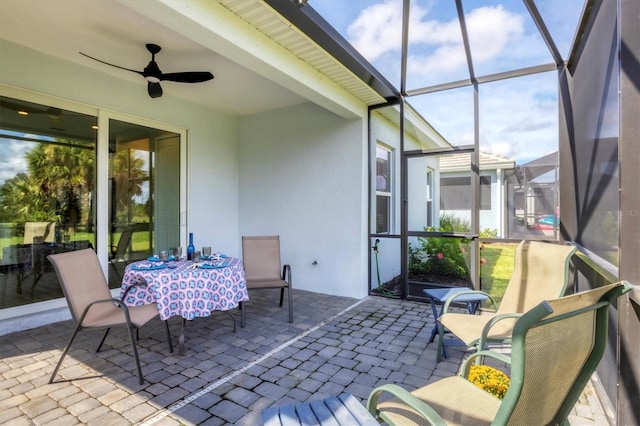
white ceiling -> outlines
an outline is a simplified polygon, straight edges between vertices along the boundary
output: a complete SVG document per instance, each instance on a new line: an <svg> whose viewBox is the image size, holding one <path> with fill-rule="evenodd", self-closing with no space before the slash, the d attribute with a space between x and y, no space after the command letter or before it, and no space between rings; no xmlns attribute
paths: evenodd
<svg viewBox="0 0 640 426"><path fill-rule="evenodd" d="M96 62L79 54L81 52L119 66L142 71L151 58L144 44L151 43L160 45L163 50L155 58L162 72L201 71L211 71L216 78L208 82L194 84L162 82L164 96L176 96L233 115L245 115L298 104L304 102L304 98L260 75L259 70L249 70L180 34L179 30L170 29L128 7L126 3L149 4L148 16L153 16L155 0L89 0L2 0L0 6L0 38L136 83L140 84L140 96L147 96L147 82L140 75Z"/></svg>

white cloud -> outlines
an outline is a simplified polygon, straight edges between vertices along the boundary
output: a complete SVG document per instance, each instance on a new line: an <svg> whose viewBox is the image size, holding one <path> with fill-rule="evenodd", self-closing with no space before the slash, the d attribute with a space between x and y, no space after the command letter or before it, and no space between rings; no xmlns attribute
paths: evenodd
<svg viewBox="0 0 640 426"><path fill-rule="evenodd" d="M558 129L557 118L557 77L545 75L514 79L480 86L480 149L525 162L557 150ZM460 27L454 5L446 11L442 2L417 3L412 1L408 54L407 84L414 88L468 78L467 66ZM532 28L525 28L529 18L521 11L517 13L508 9L509 3L504 5L482 6L465 11L466 21L475 71L478 75L518 68L538 62L539 57L544 63L545 46ZM389 64L399 62L401 42L402 2L398 0L385 0L364 8L348 28L349 41L379 69L396 72ZM452 92L430 94L425 97L409 98L409 102L454 145L473 144L473 100L471 87ZM468 7L477 6L473 1L464 3Z"/></svg>
<svg viewBox="0 0 640 426"><path fill-rule="evenodd" d="M480 86L479 96L480 134L480 150L497 154L514 159L520 164L545 155L558 149L558 121L557 76L555 72L505 80ZM408 102L418 111L453 145L464 145L473 144L473 91L471 86L458 89L409 98Z"/></svg>
<svg viewBox="0 0 640 426"><path fill-rule="evenodd" d="M365 57L372 62L389 52L399 50L401 42L402 10L402 5L400 1L396 0L386 0L385 2L376 4L365 8L347 30L351 44Z"/></svg>
<svg viewBox="0 0 640 426"><path fill-rule="evenodd" d="M521 36L524 31L524 22L523 17L506 11L502 5L494 7L482 7L471 11L467 16L466 22L474 61L485 61L490 59L501 53L510 40Z"/></svg>
<svg viewBox="0 0 640 426"><path fill-rule="evenodd" d="M409 72L426 74L435 73L443 73L467 67L459 22L456 18L446 22L438 22L434 21L424 22L416 26L415 34L410 41L413 45L424 45L432 49L428 54L411 55L408 61L409 67ZM472 58L475 65L491 60L503 54L508 43L513 40L521 37L524 31L524 22L521 16L506 11L503 6L499 5L494 7L481 7L473 10L466 15L467 29L470 41Z"/></svg>
<svg viewBox="0 0 640 426"><path fill-rule="evenodd" d="M413 73L423 73L446 72L467 66L459 22L456 16L448 21L428 20L430 9L412 3L410 18L408 72ZM357 18L347 29L350 41L358 51L373 63L390 53L399 52L401 43L402 4L397 0L387 0L363 9ZM488 61L503 53L509 41L522 37L524 30L524 20L522 16L509 12L501 5L490 7L479 7L466 14L467 28L472 45L472 55L475 64Z"/></svg>

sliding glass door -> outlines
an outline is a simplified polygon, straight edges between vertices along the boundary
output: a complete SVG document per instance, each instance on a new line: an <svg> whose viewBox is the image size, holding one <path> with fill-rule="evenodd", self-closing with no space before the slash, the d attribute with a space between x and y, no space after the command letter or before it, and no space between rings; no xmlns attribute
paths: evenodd
<svg viewBox="0 0 640 426"><path fill-rule="evenodd" d="M96 246L96 228L95 213L97 116L8 97L0 96L0 255L0 309L64 297L46 255Z"/></svg>
<svg viewBox="0 0 640 426"><path fill-rule="evenodd" d="M161 250L180 245L180 134L118 120L110 119L109 124L109 209L110 276L110 284L118 288L123 271L127 264L133 261L145 258Z"/></svg>
<svg viewBox="0 0 640 426"><path fill-rule="evenodd" d="M185 131L154 123L105 112L86 106L25 94L24 98L35 98L38 102L24 100L20 97L0 96L0 309L21 307L17 314L39 310L25 306L45 301L63 298L63 293L46 255L91 247L105 261L110 288L119 288L124 267L133 260L145 258L159 250L181 245L184 237L181 215L186 203L183 167L185 160Z"/></svg>

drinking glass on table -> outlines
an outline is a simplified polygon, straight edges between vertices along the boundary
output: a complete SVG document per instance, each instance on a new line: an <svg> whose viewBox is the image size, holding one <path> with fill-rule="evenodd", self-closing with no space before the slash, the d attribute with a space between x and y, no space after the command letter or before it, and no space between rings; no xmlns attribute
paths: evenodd
<svg viewBox="0 0 640 426"><path fill-rule="evenodd" d="M192 255L192 259L193 263L199 263L201 260L201 252L199 251L194 251Z"/></svg>
<svg viewBox="0 0 640 426"><path fill-rule="evenodd" d="M211 255L212 250L211 247L205 246L202 250L202 254L205 258L209 258Z"/></svg>
<svg viewBox="0 0 640 426"><path fill-rule="evenodd" d="M164 262L168 261L169 255L168 251L166 250L161 250L159 253L159 259Z"/></svg>
<svg viewBox="0 0 640 426"><path fill-rule="evenodd" d="M170 250L172 250L172 254L175 258L175 259L177 262L180 258L182 254L182 248L180 247L175 247Z"/></svg>

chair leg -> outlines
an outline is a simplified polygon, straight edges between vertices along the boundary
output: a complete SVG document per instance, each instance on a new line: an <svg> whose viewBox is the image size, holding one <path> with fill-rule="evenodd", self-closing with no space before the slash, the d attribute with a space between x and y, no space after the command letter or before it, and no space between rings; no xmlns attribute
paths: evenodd
<svg viewBox="0 0 640 426"><path fill-rule="evenodd" d="M96 353L100 351L103 344L106 339L107 336L110 330L110 328L107 328L104 334L102 339L99 344L96 350Z"/></svg>
<svg viewBox="0 0 640 426"><path fill-rule="evenodd" d="M444 356L444 344L443 340L444 334L444 327L440 322L436 320L437 321L438 333L438 343L437 348L436 363L439 363L442 359L443 354Z"/></svg>
<svg viewBox="0 0 640 426"><path fill-rule="evenodd" d="M280 302L280 307L284 306L283 305L284 290L284 286L282 289L281 287Z"/></svg>
<svg viewBox="0 0 640 426"><path fill-rule="evenodd" d="M239 307L241 314L241 328L244 328L245 326L245 315L244 302L239 302Z"/></svg>
<svg viewBox="0 0 640 426"><path fill-rule="evenodd" d="M169 327L168 320L165 320L166 329L167 337L170 353L173 353L173 348L171 335Z"/></svg>
<svg viewBox="0 0 640 426"><path fill-rule="evenodd" d="M293 323L293 316L292 297L292 291L291 287L288 287L287 291L288 295L289 315L289 323Z"/></svg>
<svg viewBox="0 0 640 426"><path fill-rule="evenodd" d="M136 366L139 378L139 385L143 385L144 381L139 358L138 354L136 341L134 337L133 327L132 325L127 327L128 331L130 340L132 347L135 363L136 361Z"/></svg>
<svg viewBox="0 0 640 426"><path fill-rule="evenodd" d="M71 346L71 345L77 334L80 329L80 323L78 323L75 328L62 354L49 380L49 384L53 383L53 381L59 369L62 364L63 360L67 354Z"/></svg>

